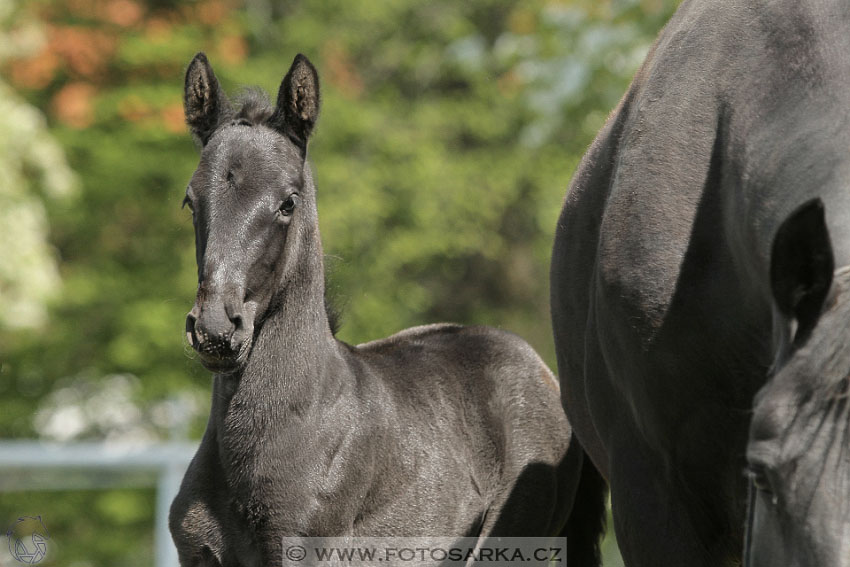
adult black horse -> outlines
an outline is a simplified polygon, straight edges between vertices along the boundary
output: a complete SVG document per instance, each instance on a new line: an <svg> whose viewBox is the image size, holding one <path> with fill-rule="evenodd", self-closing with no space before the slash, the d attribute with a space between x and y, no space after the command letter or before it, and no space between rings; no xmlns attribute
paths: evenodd
<svg viewBox="0 0 850 567"><path fill-rule="evenodd" d="M564 407L589 457L582 476L593 479L593 464L610 484L616 532L627 565L648 567L736 565L769 566L847 567L850 563L850 424L848 393L850 366L850 19L850 4L843 0L686 0L660 35L628 91L588 151L572 181L557 228L551 269L552 311Z"/></svg>
<svg viewBox="0 0 850 567"><path fill-rule="evenodd" d="M199 165L187 189L185 202L193 210L199 283L196 302L187 319L187 336L203 364L215 373L212 407L206 432L171 509L170 526L183 567L269 567L283 564L283 536L406 536L429 537L556 536L563 530L576 488L578 459L568 449L570 433L553 374L529 345L515 335L492 328L437 325L409 329L383 340L353 347L334 338L324 302L324 272L314 182L307 160L307 143L319 113L319 77L309 60L299 55L284 78L274 106L264 95L249 91L234 108L224 94L206 57L199 53L187 69L184 100L188 125L203 146ZM574 537L568 553L576 557L587 538Z"/></svg>

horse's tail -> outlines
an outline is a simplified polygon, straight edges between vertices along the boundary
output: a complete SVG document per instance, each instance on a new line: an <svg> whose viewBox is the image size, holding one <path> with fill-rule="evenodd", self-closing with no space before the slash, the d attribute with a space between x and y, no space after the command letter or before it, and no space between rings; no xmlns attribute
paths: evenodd
<svg viewBox="0 0 850 567"><path fill-rule="evenodd" d="M571 567L599 567L601 563L600 541L606 530L607 516L607 503L608 487L606 482L583 449L580 450L582 460L578 485L570 514L561 535L567 538L567 565ZM572 442L578 444L574 436Z"/></svg>

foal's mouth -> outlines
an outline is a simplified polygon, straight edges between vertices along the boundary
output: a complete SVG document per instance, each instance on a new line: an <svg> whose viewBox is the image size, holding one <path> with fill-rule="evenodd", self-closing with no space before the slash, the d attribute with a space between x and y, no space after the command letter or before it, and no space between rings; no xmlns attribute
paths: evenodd
<svg viewBox="0 0 850 567"><path fill-rule="evenodd" d="M193 342L193 349L198 353L201 364L208 370L215 373L226 374L235 372L242 368L247 360L252 340L248 339L242 343L236 352L226 354L220 353L210 353L205 351Z"/></svg>

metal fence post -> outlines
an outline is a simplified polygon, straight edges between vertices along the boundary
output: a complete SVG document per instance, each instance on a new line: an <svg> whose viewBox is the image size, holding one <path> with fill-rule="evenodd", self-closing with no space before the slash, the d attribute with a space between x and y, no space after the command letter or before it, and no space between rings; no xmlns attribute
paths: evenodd
<svg viewBox="0 0 850 567"><path fill-rule="evenodd" d="M155 567L179 567L177 552L172 540L168 526L168 516L171 504L179 490L185 468L185 466L170 464L161 469L157 485L155 533Z"/></svg>

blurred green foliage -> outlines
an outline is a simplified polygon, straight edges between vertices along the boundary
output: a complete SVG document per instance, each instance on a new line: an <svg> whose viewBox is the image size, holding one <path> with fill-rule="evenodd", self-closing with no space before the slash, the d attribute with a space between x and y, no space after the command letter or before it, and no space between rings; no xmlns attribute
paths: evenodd
<svg viewBox="0 0 850 567"><path fill-rule="evenodd" d="M228 92L256 83L274 94L295 53L304 52L321 73L323 108L309 153L319 188L320 219L332 289L345 309L340 338L355 343L387 335L408 326L444 320L500 326L526 337L554 367L548 309L548 261L554 225L568 181L583 152L623 92L654 37L675 8L678 0L498 0L405 2L321 0L31 0L17 4L0 0L4 43L0 73L16 92L0 88L0 107L29 106L0 120L6 139L35 107L48 119L44 128L65 153L42 162L16 158L5 148L0 156L4 172L11 162L26 180L15 192L45 219L28 233L40 247L44 277L62 281L48 292L30 294L36 315L0 313L0 423L4 437L95 438L146 440L168 437L182 422L196 438L202 432L208 407L209 376L192 357L183 337L184 316L192 304L196 280L191 219L179 206L198 155L182 122L182 71L196 51L205 50ZM17 493L0 495L0 521L28 511L42 513L62 531L68 555L79 565L150 565L151 504L145 491L115 490L95 493ZM80 182L77 192L61 199L52 198L42 170L61 172L66 160ZM0 247L0 308L11 286L3 278L20 259L5 246ZM0 184L0 218L13 205ZM121 529L121 545L96 536ZM0 228L0 243L16 236Z"/></svg>

